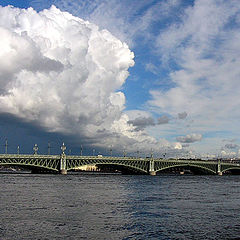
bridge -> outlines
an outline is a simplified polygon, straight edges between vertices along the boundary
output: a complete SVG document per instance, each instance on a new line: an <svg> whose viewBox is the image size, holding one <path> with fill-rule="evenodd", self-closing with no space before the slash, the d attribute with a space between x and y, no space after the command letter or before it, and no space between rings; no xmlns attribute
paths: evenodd
<svg viewBox="0 0 240 240"><path fill-rule="evenodd" d="M34 173L54 173L67 174L67 172L75 170L82 166L89 165L95 165L101 168L109 168L118 170L124 173L137 174L143 174L156 175L158 172L170 170L175 170L184 173L184 171L190 171L195 174L209 174L222 175L223 173L240 174L240 161L232 161L212 160L190 159L161 159L150 157L151 158L122 157L104 156L100 155L96 156L84 156L66 155L65 152L66 148L63 143L61 155L38 155L35 147L35 154L0 154L0 166L17 166L29 169Z"/></svg>

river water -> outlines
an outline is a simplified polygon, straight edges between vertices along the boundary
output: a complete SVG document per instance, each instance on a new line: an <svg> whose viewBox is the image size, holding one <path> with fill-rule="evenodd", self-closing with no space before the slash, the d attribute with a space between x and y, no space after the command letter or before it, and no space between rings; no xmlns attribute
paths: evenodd
<svg viewBox="0 0 240 240"><path fill-rule="evenodd" d="M0 240L51 239L62 239L66 240L85 239L195 239L240 239L240 176L203 176L183 175L135 176L107 174L70 174L65 176L59 175L9 174L0 174L0 186L1 190L0 199Z"/></svg>

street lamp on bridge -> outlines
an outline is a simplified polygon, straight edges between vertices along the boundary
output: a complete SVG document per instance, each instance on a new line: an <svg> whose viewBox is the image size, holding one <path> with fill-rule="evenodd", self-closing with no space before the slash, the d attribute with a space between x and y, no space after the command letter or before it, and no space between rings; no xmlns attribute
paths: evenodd
<svg viewBox="0 0 240 240"><path fill-rule="evenodd" d="M139 158L139 150L137 150L137 158Z"/></svg>
<svg viewBox="0 0 240 240"><path fill-rule="evenodd" d="M38 147L38 145L36 143L33 148L34 152L34 155L37 155Z"/></svg>
<svg viewBox="0 0 240 240"><path fill-rule="evenodd" d="M112 146L111 144L110 151L110 156L112 156Z"/></svg>
<svg viewBox="0 0 240 240"><path fill-rule="evenodd" d="M61 147L62 153L63 154L65 154L66 146L64 145L64 141Z"/></svg>
<svg viewBox="0 0 240 240"><path fill-rule="evenodd" d="M80 155L82 156L83 154L83 146L81 145Z"/></svg>
<svg viewBox="0 0 240 240"><path fill-rule="evenodd" d="M48 155L50 155L51 145L49 141L48 144Z"/></svg>
<svg viewBox="0 0 240 240"><path fill-rule="evenodd" d="M5 154L9 153L8 152L8 140L6 138L5 143Z"/></svg>
<svg viewBox="0 0 240 240"><path fill-rule="evenodd" d="M123 156L126 157L126 150L124 148L123 152Z"/></svg>

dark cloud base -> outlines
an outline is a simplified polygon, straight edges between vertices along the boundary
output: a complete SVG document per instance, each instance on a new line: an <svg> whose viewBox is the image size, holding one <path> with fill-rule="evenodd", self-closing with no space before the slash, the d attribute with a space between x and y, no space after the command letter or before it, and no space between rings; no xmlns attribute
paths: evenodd
<svg viewBox="0 0 240 240"><path fill-rule="evenodd" d="M84 155L90 155L93 153L93 149L95 149L95 153L109 154L109 150L107 149L96 148L92 146L92 139L86 139L86 137L72 136L57 133L53 133L47 132L45 128L40 127L33 123L26 122L19 118L7 113L0 115L0 153L5 153L5 144L6 138L8 141L8 153L17 153L17 146L20 145L20 153L28 154L33 153L33 148L34 144L38 144L39 148L39 154L48 154L48 143L50 143L50 150L51 154L60 154L61 152L60 148L63 142L64 142L67 147L66 153L69 154L69 149L71 152L71 154L80 155L81 147L82 144ZM81 141L76 139L84 139Z"/></svg>

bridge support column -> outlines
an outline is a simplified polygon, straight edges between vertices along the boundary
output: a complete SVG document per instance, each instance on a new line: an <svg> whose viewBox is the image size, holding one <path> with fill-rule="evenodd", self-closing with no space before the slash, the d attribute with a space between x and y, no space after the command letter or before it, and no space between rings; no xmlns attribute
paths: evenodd
<svg viewBox="0 0 240 240"><path fill-rule="evenodd" d="M156 175L156 172L154 168L154 162L153 157L149 162L149 175L154 176Z"/></svg>
<svg viewBox="0 0 240 240"><path fill-rule="evenodd" d="M217 168L217 174L220 176L224 175L223 174L221 170L221 163L219 158Z"/></svg>
<svg viewBox="0 0 240 240"><path fill-rule="evenodd" d="M64 142L61 148L62 152L60 160L60 174L66 175L67 173L67 163L66 156L64 151L66 150L66 146L64 144Z"/></svg>
<svg viewBox="0 0 240 240"><path fill-rule="evenodd" d="M61 155L60 164L60 174L66 175L67 174L66 163L66 155L64 154Z"/></svg>

